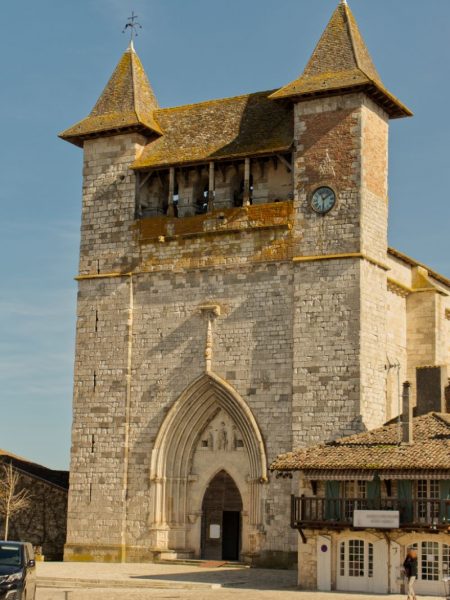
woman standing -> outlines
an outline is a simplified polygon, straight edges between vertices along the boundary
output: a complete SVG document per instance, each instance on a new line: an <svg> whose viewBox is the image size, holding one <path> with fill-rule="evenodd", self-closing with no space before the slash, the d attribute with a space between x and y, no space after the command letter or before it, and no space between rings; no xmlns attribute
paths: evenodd
<svg viewBox="0 0 450 600"><path fill-rule="evenodd" d="M418 567L417 552L414 550L409 550L403 565L407 579L407 600L416 600L416 597L414 589L414 583L418 575Z"/></svg>

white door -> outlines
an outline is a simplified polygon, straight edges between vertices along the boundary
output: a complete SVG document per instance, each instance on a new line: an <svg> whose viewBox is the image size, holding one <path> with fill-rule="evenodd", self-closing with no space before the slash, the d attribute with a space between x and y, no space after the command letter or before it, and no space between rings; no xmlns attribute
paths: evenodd
<svg viewBox="0 0 450 600"><path fill-rule="evenodd" d="M386 540L382 539L374 542L373 547L373 592L377 594L385 594L389 593L388 586L388 570L389 566L388 555L388 548Z"/></svg>
<svg viewBox="0 0 450 600"><path fill-rule="evenodd" d="M337 590L342 591L376 593L387 593L387 552L386 543L383 539L375 543L360 539L352 539L339 542L338 552L337 577Z"/></svg>
<svg viewBox="0 0 450 600"><path fill-rule="evenodd" d="M401 548L399 544L391 540L390 547L390 567L391 571L390 574L390 588L389 593L396 594L401 594L401 585L404 581L404 578L402 574L401 557Z"/></svg>
<svg viewBox="0 0 450 600"><path fill-rule="evenodd" d="M318 591L331 591L331 538L326 536L318 536L317 541L317 587Z"/></svg>

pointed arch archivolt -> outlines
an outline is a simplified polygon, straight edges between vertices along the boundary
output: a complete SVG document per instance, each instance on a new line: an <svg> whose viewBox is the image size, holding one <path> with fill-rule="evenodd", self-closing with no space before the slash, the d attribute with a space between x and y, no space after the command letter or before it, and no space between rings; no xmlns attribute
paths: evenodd
<svg viewBox="0 0 450 600"><path fill-rule="evenodd" d="M190 482L193 457L203 432L208 425L221 410L227 413L241 432L248 459L249 467L250 504L249 509L250 522L256 526L260 521L260 495L258 490L267 479L267 460L264 442L259 427L253 414L247 404L234 388L214 373L209 372L202 375L185 390L169 411L158 433L152 453L151 468L151 479L153 486L153 525L184 526L187 522L188 487Z"/></svg>

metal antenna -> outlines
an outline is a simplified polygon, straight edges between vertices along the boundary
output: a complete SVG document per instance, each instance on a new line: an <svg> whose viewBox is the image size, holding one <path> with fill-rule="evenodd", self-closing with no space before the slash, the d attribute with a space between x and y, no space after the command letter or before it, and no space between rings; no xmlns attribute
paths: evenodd
<svg viewBox="0 0 450 600"><path fill-rule="evenodd" d="M130 42L132 43L134 39L134 38L138 36L138 34L137 30L142 28L141 24L137 21L138 17L139 16L135 15L134 11L132 11L131 17L128 18L125 26L122 32L122 33L126 33L127 29L130 29Z"/></svg>

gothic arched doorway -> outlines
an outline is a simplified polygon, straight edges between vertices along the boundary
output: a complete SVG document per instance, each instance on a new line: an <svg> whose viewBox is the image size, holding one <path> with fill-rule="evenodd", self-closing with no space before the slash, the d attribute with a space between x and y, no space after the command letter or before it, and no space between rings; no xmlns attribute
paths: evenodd
<svg viewBox="0 0 450 600"><path fill-rule="evenodd" d="M181 395L171 408L162 423L153 447L150 476L151 485L150 514L151 549L156 552L175 552L181 556L186 553L197 557L201 556L202 504L205 492L215 473L221 470L226 471L240 492L242 517L241 555L255 554L260 550L264 537L264 520L263 509L264 485L267 481L267 460L263 438L255 418L246 402L228 383L210 371L195 380Z"/></svg>
<svg viewBox="0 0 450 600"><path fill-rule="evenodd" d="M202 506L202 538L201 542L202 558L213 560L227 560L236 561L240 559L241 537L241 523L242 499L239 490L234 481L223 469L210 482L204 496Z"/></svg>

